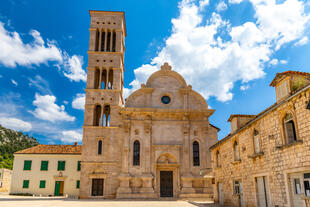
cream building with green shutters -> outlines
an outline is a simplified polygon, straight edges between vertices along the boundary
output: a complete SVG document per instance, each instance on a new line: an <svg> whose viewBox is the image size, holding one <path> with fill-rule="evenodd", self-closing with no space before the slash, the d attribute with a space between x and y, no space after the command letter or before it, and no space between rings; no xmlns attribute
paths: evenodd
<svg viewBox="0 0 310 207"><path fill-rule="evenodd" d="M14 161L10 194L27 194L47 196L78 196L80 184L81 156L81 145L39 145L34 147L19 151L14 154Z"/></svg>

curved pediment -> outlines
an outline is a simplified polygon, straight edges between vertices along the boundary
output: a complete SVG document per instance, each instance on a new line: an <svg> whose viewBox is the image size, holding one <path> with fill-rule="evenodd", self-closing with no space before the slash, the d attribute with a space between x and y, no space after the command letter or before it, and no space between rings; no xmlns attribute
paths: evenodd
<svg viewBox="0 0 310 207"><path fill-rule="evenodd" d="M178 73L172 70L170 65L167 64L169 63L165 63L165 64L161 66L161 70L158 71L152 74L148 79L146 83L146 87L151 88L186 88L187 86L186 82L182 76Z"/></svg>
<svg viewBox="0 0 310 207"><path fill-rule="evenodd" d="M140 89L135 91L127 98L125 107L144 108L159 108L182 109L187 109L204 110L209 108L204 98L198 93L192 90L191 86L186 84L186 82L182 76L178 73L172 70L168 63L161 66L161 70L157 71L150 76L147 81L146 84L142 84Z"/></svg>

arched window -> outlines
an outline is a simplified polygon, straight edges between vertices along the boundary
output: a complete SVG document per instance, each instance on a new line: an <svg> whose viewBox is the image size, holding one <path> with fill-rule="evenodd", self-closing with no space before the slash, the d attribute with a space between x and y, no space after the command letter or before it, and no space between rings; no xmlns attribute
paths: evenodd
<svg viewBox="0 0 310 207"><path fill-rule="evenodd" d="M113 71L111 68L109 71L108 86L107 88L110 89L112 89L113 85Z"/></svg>
<svg viewBox="0 0 310 207"><path fill-rule="evenodd" d="M140 164L140 142L137 140L136 140L133 145L133 165L135 166L139 166Z"/></svg>
<svg viewBox="0 0 310 207"><path fill-rule="evenodd" d="M106 89L107 87L107 71L104 69L102 69L101 80L101 89Z"/></svg>
<svg viewBox="0 0 310 207"><path fill-rule="evenodd" d="M286 140L288 144L292 143L297 140L296 132L292 114L288 113L290 114L286 114L286 116L284 118L284 125Z"/></svg>
<svg viewBox="0 0 310 207"><path fill-rule="evenodd" d="M105 105L104 107L104 111L103 114L104 112L103 126L107 126L106 127L110 126L110 107L109 105Z"/></svg>
<svg viewBox="0 0 310 207"><path fill-rule="evenodd" d="M97 89L99 88L100 75L100 71L97 67L95 70L95 77L94 81L95 79L94 88Z"/></svg>
<svg viewBox="0 0 310 207"><path fill-rule="evenodd" d="M100 105L96 105L94 113L94 126L100 126L101 120L101 107Z"/></svg>
<svg viewBox="0 0 310 207"><path fill-rule="evenodd" d="M111 42L111 33L112 32L108 31L107 36L107 42L106 49L107 47L106 51L109 52L110 52L110 51L111 47L110 49L111 44L110 46Z"/></svg>
<svg viewBox="0 0 310 207"><path fill-rule="evenodd" d="M196 166L200 166L199 150L199 143L196 141L194 141L193 144L193 165Z"/></svg>
<svg viewBox="0 0 310 207"><path fill-rule="evenodd" d="M105 35L106 35L105 31L102 31L101 36L101 51L105 51Z"/></svg>
<svg viewBox="0 0 310 207"><path fill-rule="evenodd" d="M102 153L102 140L99 140L98 143L98 155L101 155Z"/></svg>
<svg viewBox="0 0 310 207"><path fill-rule="evenodd" d="M219 167L221 166L220 154L218 150L216 153L216 166Z"/></svg>
<svg viewBox="0 0 310 207"><path fill-rule="evenodd" d="M254 144L254 151L255 153L259 153L261 152L260 143L259 132L256 130L254 130L253 140Z"/></svg>
<svg viewBox="0 0 310 207"><path fill-rule="evenodd" d="M115 52L116 50L116 33L117 32L113 31L112 45L112 52Z"/></svg>
<svg viewBox="0 0 310 207"><path fill-rule="evenodd" d="M234 159L235 161L239 161L240 159L239 154L239 150L238 143L239 142L235 141L233 146L234 154Z"/></svg>

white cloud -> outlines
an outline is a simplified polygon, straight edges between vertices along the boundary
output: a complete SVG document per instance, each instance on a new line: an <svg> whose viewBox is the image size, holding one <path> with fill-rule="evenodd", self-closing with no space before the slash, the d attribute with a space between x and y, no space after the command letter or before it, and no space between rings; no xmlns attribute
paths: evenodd
<svg viewBox="0 0 310 207"><path fill-rule="evenodd" d="M277 59L273 59L269 61L269 64L273 66L280 64L278 63L283 64L287 64L288 61L286 60L280 60L280 61Z"/></svg>
<svg viewBox="0 0 310 207"><path fill-rule="evenodd" d="M84 110L85 102L85 94L78 93L72 102L72 108L78 109L80 110Z"/></svg>
<svg viewBox="0 0 310 207"><path fill-rule="evenodd" d="M84 71L82 67L83 63L83 57L75 55L71 56L73 57L68 57L66 54L67 57L65 58L67 59L65 62L65 70L64 75L72 81L82 81L86 82L86 72Z"/></svg>
<svg viewBox="0 0 310 207"><path fill-rule="evenodd" d="M82 140L82 133L77 130L69 130L65 131L62 131L62 137L60 139L62 142L67 143L81 142Z"/></svg>
<svg viewBox="0 0 310 207"><path fill-rule="evenodd" d="M31 78L27 79L29 80L29 86L33 86L37 89L43 94L52 94L50 89L49 86L49 85L48 81L47 81L39 75L36 75L33 79Z"/></svg>
<svg viewBox="0 0 310 207"><path fill-rule="evenodd" d="M238 4L242 2L244 0L229 0L227 1L231 4Z"/></svg>
<svg viewBox="0 0 310 207"><path fill-rule="evenodd" d="M224 1L221 1L216 7L216 11L220 12L223 11L227 9L227 6Z"/></svg>
<svg viewBox="0 0 310 207"><path fill-rule="evenodd" d="M199 7L201 10L207 6L209 5L209 0L200 0L199 3Z"/></svg>
<svg viewBox="0 0 310 207"><path fill-rule="evenodd" d="M18 83L13 79L11 79L12 84L15 84L13 85L18 86Z"/></svg>
<svg viewBox="0 0 310 207"><path fill-rule="evenodd" d="M39 32L35 30L30 31L30 35L35 39L32 42L24 44L22 40L17 32L9 32L4 28L4 24L0 21L0 63L8 67L16 67L16 65L27 66L33 65L38 65L42 63L46 63L49 61L56 61L61 62L62 58L61 51L57 48L55 44L51 43L52 42L45 43L41 36Z"/></svg>
<svg viewBox="0 0 310 207"><path fill-rule="evenodd" d="M26 132L31 130L32 128L32 127L31 123L24 121L20 119L8 117L0 117L0 125L7 128L19 131L23 131Z"/></svg>
<svg viewBox="0 0 310 207"><path fill-rule="evenodd" d="M309 40L308 41L308 37L303 37L303 38L299 40L299 41L294 44L296 46L301 46L307 44Z"/></svg>
<svg viewBox="0 0 310 207"><path fill-rule="evenodd" d="M35 96L35 100L33 101L33 105L37 107L36 108L33 112L31 112L34 116L38 118L38 119L45 120L52 122L59 121L74 121L75 117L68 115L65 109L64 105L58 106L56 103L55 105L56 97L52 95L42 95L36 94Z"/></svg>
<svg viewBox="0 0 310 207"><path fill-rule="evenodd" d="M289 62L286 60L280 60L280 63L283 64L287 64Z"/></svg>
<svg viewBox="0 0 310 207"><path fill-rule="evenodd" d="M240 85L240 90L244 91L250 88L250 85L242 85L241 87Z"/></svg>
<svg viewBox="0 0 310 207"><path fill-rule="evenodd" d="M4 24L0 21L0 63L8 67L15 67L18 65L24 66L39 65L43 63L47 64L50 61L55 61L57 67L61 69L65 77L69 78L72 81L86 81L86 72L82 69L83 61L83 57L76 55L70 56L64 51L57 47L56 41L49 41L45 42L38 31L34 30L29 31L33 39L34 40L28 43L24 43L20 36L17 32L10 32L4 28Z"/></svg>
<svg viewBox="0 0 310 207"><path fill-rule="evenodd" d="M256 22L247 22L241 25L232 27L227 20L224 21L218 13L212 13L211 18L205 21L200 7L193 1L184 0L179 4L180 16L172 20L172 33L165 41L165 45L158 52L149 64L145 64L134 70L135 78L130 84L131 88L124 90L125 96L134 90L139 88L141 84L146 82L148 76L155 71L165 62L171 64L174 70L180 73L192 87L206 98L214 96L220 101L227 101L232 99L233 95L231 91L236 81L240 81L244 84L256 79L261 78L265 75L264 69L265 65L269 63L271 57L283 44L303 38L305 34L306 25L309 19L309 15L305 14L303 3L296 0L288 0L277 5L274 0L268 0L251 1L255 9L255 14ZM231 36L231 40L226 40L230 38L222 38L222 36ZM236 1L229 1L232 3L239 3Z"/></svg>
<svg viewBox="0 0 310 207"><path fill-rule="evenodd" d="M303 38L306 26L309 21L310 16L304 13L304 2L296 0L287 0L278 4L276 0L251 0L255 10L255 16L257 19L258 26L264 35L264 38L269 42L275 42L276 47L274 48L277 50L284 44L298 39Z"/></svg>

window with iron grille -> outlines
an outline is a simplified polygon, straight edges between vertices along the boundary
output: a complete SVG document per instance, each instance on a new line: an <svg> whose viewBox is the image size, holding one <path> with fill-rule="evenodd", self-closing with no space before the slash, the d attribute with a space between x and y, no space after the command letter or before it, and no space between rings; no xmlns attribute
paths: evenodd
<svg viewBox="0 0 310 207"><path fill-rule="evenodd" d="M196 166L200 166L199 150L199 143L196 141L194 141L193 144L193 165Z"/></svg>
<svg viewBox="0 0 310 207"><path fill-rule="evenodd" d="M140 164L140 143L137 139L134 143L133 148L133 165L135 166L139 166Z"/></svg>

